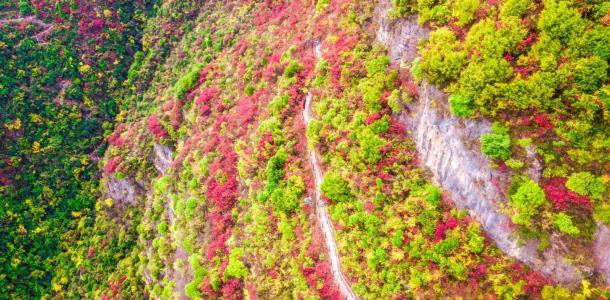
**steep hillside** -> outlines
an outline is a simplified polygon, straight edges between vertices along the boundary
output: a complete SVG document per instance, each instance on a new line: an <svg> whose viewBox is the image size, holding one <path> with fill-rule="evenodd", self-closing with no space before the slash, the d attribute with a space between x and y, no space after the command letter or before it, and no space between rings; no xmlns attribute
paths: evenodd
<svg viewBox="0 0 610 300"><path fill-rule="evenodd" d="M188 1L168 0L155 3L91 4L99 19L88 30L101 30L109 40L90 48L88 32L64 24L31 4L8 10L7 20L31 15L31 19L1 22L6 75L16 66L29 65L23 77L11 78L12 90L2 97L4 126L1 177L4 211L1 247L3 251L0 298L99 299L400 299L422 298L581 299L610 297L610 175L608 108L610 97L610 4L603 2L505 0L482 2L477 0L419 1ZM32 49L23 56L25 44L71 66L44 65L44 70L76 71L49 81L35 76L38 61ZM115 54L106 47L117 47L133 40L121 61L104 63ZM42 82L53 92L41 98L26 86ZM88 8L83 3L71 2L62 12ZM71 87L82 81L81 98L75 98ZM115 12L128 25L111 25ZM66 57L64 48L75 49L74 61ZM72 29L77 39L60 41ZM44 41L46 30L52 30L51 44Z"/></svg>
<svg viewBox="0 0 610 300"><path fill-rule="evenodd" d="M118 110L115 96L122 93L121 82L125 79L134 53L140 47L139 43L142 21L153 12L151 3L104 1L2 1L0 7L0 254L0 299L26 299L37 298L50 292L52 274L64 261L57 256L73 245L82 228L91 226L93 215L91 211L98 197L98 162L104 154L104 131L112 130L112 121Z"/></svg>

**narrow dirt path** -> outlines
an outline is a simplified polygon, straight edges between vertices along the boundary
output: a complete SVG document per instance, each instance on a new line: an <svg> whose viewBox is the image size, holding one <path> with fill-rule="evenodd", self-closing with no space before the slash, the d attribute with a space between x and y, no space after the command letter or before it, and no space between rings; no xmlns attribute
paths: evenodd
<svg viewBox="0 0 610 300"><path fill-rule="evenodd" d="M341 270L340 260L335 239L333 226L329 216L327 208L321 196L322 173L317 152L313 149L309 149L309 158L313 171L315 186L315 196L314 200L317 219L323 231L329 259L331 264L331 272L335 283L344 297L349 300L354 300L358 298L351 288L350 284ZM304 120L307 126L312 119L311 114L311 109L312 93L309 89L306 99L305 107L303 111ZM316 41L315 48L315 54L317 60L321 57L321 45Z"/></svg>
<svg viewBox="0 0 610 300"><path fill-rule="evenodd" d="M29 17L24 17L9 19L0 19L0 26L6 25L8 24L12 25L16 25L26 23L34 24L39 26L43 28L43 30L33 36L39 43L41 42L54 30L55 26L54 24L48 24L34 16L27 16Z"/></svg>

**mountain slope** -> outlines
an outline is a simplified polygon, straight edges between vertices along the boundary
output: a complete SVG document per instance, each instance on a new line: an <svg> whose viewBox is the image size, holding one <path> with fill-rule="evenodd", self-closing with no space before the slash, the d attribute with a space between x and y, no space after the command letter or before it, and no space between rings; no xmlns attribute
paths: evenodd
<svg viewBox="0 0 610 300"><path fill-rule="evenodd" d="M522 298L607 298L607 246L608 162L603 150L607 136L607 66L604 3L504 1L418 1L167 1L154 6L155 14L144 20L138 49L114 99L120 110L104 134L107 147L99 164L100 192L84 209L57 210L69 214L76 227L65 236L58 262L44 289L35 292L48 298L159 299L295 299ZM552 15L559 10L574 18L573 34L591 37L570 44ZM540 56L545 42L555 46L549 50L557 61ZM540 85L550 74L559 74L550 87ZM589 80L578 74L595 70L596 77ZM526 89L539 84L539 94ZM594 249L592 256L582 255L587 248Z"/></svg>

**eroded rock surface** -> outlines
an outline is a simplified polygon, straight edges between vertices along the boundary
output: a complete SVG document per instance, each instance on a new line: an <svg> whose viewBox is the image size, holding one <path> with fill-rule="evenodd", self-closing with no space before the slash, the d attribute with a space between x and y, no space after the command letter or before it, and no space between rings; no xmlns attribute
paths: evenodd
<svg viewBox="0 0 610 300"><path fill-rule="evenodd" d="M424 82L420 85L420 99L409 106L407 111L400 116L401 121L407 124L417 148L421 164L432 172L434 182L449 194L458 208L468 210L481 224L487 233L495 242L497 246L507 254L520 260L546 275L566 284L580 282L581 273L587 274L592 271L584 266L577 267L564 261L565 247L561 247L558 237L551 237L551 245L542 255L537 252L538 241L531 240L524 244L520 240L507 215L501 212L502 203L508 198L503 189L509 182L508 174L489 167L490 160L480 153L477 142L482 134L490 130L490 122L460 119L439 108L441 104L433 105L439 102L447 102L447 97L432 85Z"/></svg>
<svg viewBox="0 0 610 300"><path fill-rule="evenodd" d="M173 160L172 154L172 150L167 146L155 143L153 147L152 160L154 166L160 174L165 174L168 168L170 167Z"/></svg>
<svg viewBox="0 0 610 300"><path fill-rule="evenodd" d="M595 258L597 266L597 271L605 277L605 281L606 285L610 286L610 228L602 223L598 223L598 229L596 233L596 237L595 241L594 250Z"/></svg>
<svg viewBox="0 0 610 300"><path fill-rule="evenodd" d="M530 240L524 243L512 225L509 217L500 210L507 200L506 187L509 182L509 174L489 167L490 160L480 152L478 142L481 135L490 131L490 122L482 120L461 119L451 114L447 106L447 95L440 91L433 85L422 82L419 89L419 99L410 105L400 117L401 121L406 124L416 145L421 165L430 170L433 175L432 180L444 190L453 200L458 208L468 210L472 216L478 220L484 229L500 249L508 255L514 257L547 276L563 284L579 284L582 278L591 275L593 271L589 266L572 264L566 260L568 250L556 235L549 238L551 246L542 253L537 252L538 240ZM407 67L417 56L417 43L428 36L428 31L417 24L415 16L397 21L388 19L387 14L392 5L386 0L382 0L376 9L376 21L379 26L376 33L377 40L388 48L392 62ZM533 174L538 167L534 166ZM609 255L605 255L606 262Z"/></svg>
<svg viewBox="0 0 610 300"><path fill-rule="evenodd" d="M132 205L136 204L137 198L138 196L143 194L143 192L139 185L131 178L125 178L119 179L113 176L109 176L106 181L105 190L107 196L115 201L115 203L126 204Z"/></svg>

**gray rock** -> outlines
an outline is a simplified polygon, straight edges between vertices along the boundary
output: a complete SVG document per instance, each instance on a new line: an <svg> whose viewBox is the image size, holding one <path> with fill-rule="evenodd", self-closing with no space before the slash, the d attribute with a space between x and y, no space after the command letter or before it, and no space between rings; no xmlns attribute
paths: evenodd
<svg viewBox="0 0 610 300"><path fill-rule="evenodd" d="M526 147L526 156L528 161L527 163L528 167L527 172L528 176L533 180L537 182L539 182L539 181L541 177L542 169L543 169L540 160L535 151L536 147L533 145L529 145L531 146Z"/></svg>
<svg viewBox="0 0 610 300"><path fill-rule="evenodd" d="M113 176L108 176L105 187L106 196L114 200L115 203L132 205L136 204L137 197L142 194L141 188L138 185L133 179L127 178L119 179Z"/></svg>
<svg viewBox="0 0 610 300"><path fill-rule="evenodd" d="M596 264L596 270L599 274L603 275L605 279L606 285L610 286L610 228L598 221L598 229L596 233L596 237L594 247L594 252Z"/></svg>
<svg viewBox="0 0 610 300"><path fill-rule="evenodd" d="M164 175L169 167L170 167L173 160L172 154L172 150L167 146L155 143L153 147L152 158L153 165L154 165L158 172Z"/></svg>
<svg viewBox="0 0 610 300"><path fill-rule="evenodd" d="M433 85L423 82L420 86L420 95L399 118L407 126L418 150L421 165L431 171L433 182L441 187L452 199L458 208L468 210L471 215L480 222L483 228L503 252L521 261L545 275L551 277L558 282L568 285L578 285L583 277L590 276L593 272L591 267L570 263L564 258L570 254L557 236L551 236L550 245L542 254L537 251L539 241L533 239L524 242L510 222L510 218L502 212L502 208L507 199L505 188L510 181L509 175L489 167L490 160L480 152L478 143L480 136L490 130L490 123L485 120L460 119L451 114L448 108L447 95L440 91ZM388 48L392 62L402 66L409 65L417 56L417 43L428 36L428 31L417 24L415 16L397 21L389 20L387 14L391 5L388 0L382 0L376 9L376 20L379 25L377 40ZM598 256L598 272L608 273L610 266L610 230L600 228L596 244ZM528 171L534 179L539 180L541 167L532 148L528 151L528 160L535 162Z"/></svg>

